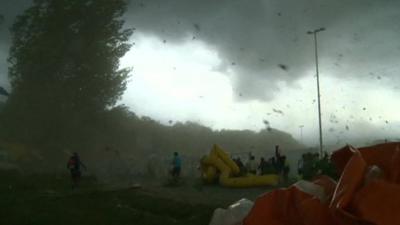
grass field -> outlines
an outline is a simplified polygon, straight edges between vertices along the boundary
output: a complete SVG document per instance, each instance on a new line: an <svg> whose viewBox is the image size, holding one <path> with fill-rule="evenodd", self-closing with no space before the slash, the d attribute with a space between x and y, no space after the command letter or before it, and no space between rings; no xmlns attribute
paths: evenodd
<svg viewBox="0 0 400 225"><path fill-rule="evenodd" d="M1 173L0 196L0 224L9 225L69 225L73 224L92 225L109 225L113 224L124 225L132 224L143 225L167 225L171 224L194 225L204 225L208 224L215 208L220 207L225 207L231 203L243 197L253 199L266 190L260 189L226 189L214 186L202 186L197 183L187 183L179 186L151 185L145 185L139 189L108 187L97 182L89 177L84 178L79 189L72 190L68 175L33 175L25 176L9 173Z"/></svg>

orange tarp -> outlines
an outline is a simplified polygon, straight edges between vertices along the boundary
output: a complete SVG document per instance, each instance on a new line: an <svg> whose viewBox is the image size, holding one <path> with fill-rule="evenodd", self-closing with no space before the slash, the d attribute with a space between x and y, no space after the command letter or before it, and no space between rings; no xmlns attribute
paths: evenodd
<svg viewBox="0 0 400 225"><path fill-rule="evenodd" d="M314 195L304 192L295 185L285 189L281 189L265 194L257 199L253 208L244 220L244 225L357 225L400 225L400 143L389 143L357 149L349 145L334 152L331 158L341 175L337 184L327 177L320 177L312 182L323 187L326 195L326 201L322 201Z"/></svg>

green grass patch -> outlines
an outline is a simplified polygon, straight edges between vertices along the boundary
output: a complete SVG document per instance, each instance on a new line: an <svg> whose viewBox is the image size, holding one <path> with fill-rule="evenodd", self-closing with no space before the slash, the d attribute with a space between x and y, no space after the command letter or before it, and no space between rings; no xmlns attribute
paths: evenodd
<svg viewBox="0 0 400 225"><path fill-rule="evenodd" d="M1 173L0 176L2 180L0 187L0 224L15 225L51 225L55 224L62 225L80 224L97 225L123 225L127 224L150 225L189 224L198 225L203 225L208 224L215 206L188 203L154 196L135 190L103 191L95 179L84 178L80 189L75 190L71 190L70 179L66 176L42 175L35 175L25 176L9 173Z"/></svg>

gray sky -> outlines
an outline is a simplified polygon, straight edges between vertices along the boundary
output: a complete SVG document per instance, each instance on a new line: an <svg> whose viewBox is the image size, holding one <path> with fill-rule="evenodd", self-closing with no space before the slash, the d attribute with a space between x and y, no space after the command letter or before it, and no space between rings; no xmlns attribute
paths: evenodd
<svg viewBox="0 0 400 225"><path fill-rule="evenodd" d="M140 1L132 0L126 16L127 25L137 29L131 40L136 44L122 61L122 66L134 66L130 85L122 101L141 115L148 115L163 122L193 120L217 129L228 128L257 130L264 127L263 120L268 120L272 127L287 131L300 140L300 125L304 125L302 139L311 144L317 143L317 123L315 73L312 36L306 34L307 30L323 27L328 29L319 34L319 48L324 132L327 140L346 142L351 138L381 138L398 136L400 127L399 104L400 78L397 74L400 70L398 59L400 55L400 20L400 2L385 0L294 0L290 1L274 0L215 0L152 0ZM26 5L27 0L6 0L0 2L0 14L4 14L6 19L0 29L0 84L6 84L6 59L8 45L5 24L9 24L15 14ZM279 65L284 65L286 69L282 69Z"/></svg>

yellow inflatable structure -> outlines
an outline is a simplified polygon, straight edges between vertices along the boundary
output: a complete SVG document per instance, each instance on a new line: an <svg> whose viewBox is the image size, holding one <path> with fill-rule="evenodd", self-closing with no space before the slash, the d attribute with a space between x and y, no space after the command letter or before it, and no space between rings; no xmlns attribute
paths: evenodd
<svg viewBox="0 0 400 225"><path fill-rule="evenodd" d="M217 145L214 145L209 155L204 157L201 160L202 178L206 183L211 183L218 179L221 185L227 187L235 187L240 188L262 186L269 186L267 185L276 186L279 182L279 176L275 174L258 176L254 175L248 175L240 177L234 177L240 175L240 170L236 163L234 162L224 150Z"/></svg>

